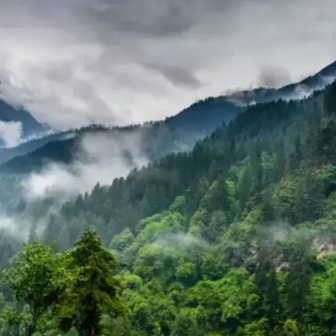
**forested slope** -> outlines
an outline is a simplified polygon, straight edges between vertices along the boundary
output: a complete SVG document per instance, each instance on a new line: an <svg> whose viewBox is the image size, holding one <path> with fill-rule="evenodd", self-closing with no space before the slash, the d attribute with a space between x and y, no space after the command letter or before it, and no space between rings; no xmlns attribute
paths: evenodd
<svg viewBox="0 0 336 336"><path fill-rule="evenodd" d="M245 111L247 104L262 103L274 101L281 99L285 100L302 98L308 95L314 90L322 88L333 80L336 76L336 61L317 73L297 83L293 83L278 89L272 88L259 88L251 90L239 91L216 97L211 97L196 102L177 114L162 121L124 127L107 127L94 125L64 132L48 135L41 138L29 141L14 148L0 148L0 163L11 162L0 166L0 172L15 174L20 174L38 170L44 167L46 163L55 162L66 163L74 157L83 135L99 130L113 134L123 132L132 134L142 133L144 138L144 146L150 158L160 158L172 151L178 151L189 150L195 142L210 134L224 122L228 122L235 118L239 113ZM0 100L0 121L2 110L7 110L6 118L13 117L19 114L28 118L31 114L21 111L16 111L8 105L3 109ZM64 146L63 140L65 136L72 134L72 139L67 140L67 146Z"/></svg>
<svg viewBox="0 0 336 336"><path fill-rule="evenodd" d="M239 116L232 122L216 131L212 135L197 143L191 152L173 153L138 170L133 170L127 178L114 179L112 186L96 186L92 192L78 197L75 203L66 203L61 210L66 223L78 220L85 227L86 217L90 223L94 216L107 227L112 218L117 224L111 223L111 227L118 232L126 228L134 229L139 220L167 209L177 196L185 195L187 199L189 216L200 206L194 199L199 192L199 188L206 188L216 181L234 179L237 189L239 184L245 186L241 192L247 193L240 201L241 205L234 213L232 220L237 216L244 216L244 211L252 209L251 201L255 199L255 194L268 191L264 187L278 183L300 169L307 169L311 172L311 165L315 164L320 168L328 163L327 158L332 157L332 150L321 143L333 125L333 120L326 118L324 106L324 93L322 92L306 100L286 102L282 101L255 105ZM262 165L267 163L272 169L271 176L267 176L268 172ZM248 182L240 183L238 177L244 178ZM261 184L266 177L267 184ZM331 153L323 153L327 148Z"/></svg>
<svg viewBox="0 0 336 336"><path fill-rule="evenodd" d="M236 105L221 98L212 98L214 97L199 101L172 117L167 118L163 121L153 122L148 122L142 125L133 125L122 127L106 127L102 125L94 125L59 133L49 135L39 139L26 142L15 148L0 148L0 173L11 174L24 174L40 170L50 162L67 164L73 161L80 150L83 138L87 135L104 134L108 137L115 137L117 146L119 135L121 139L125 136L137 138L140 140L143 153L151 159L160 158L173 151L182 151L191 149L196 141L210 134L219 126L224 122L230 121L238 114L244 110L244 107Z"/></svg>
<svg viewBox="0 0 336 336"><path fill-rule="evenodd" d="M29 203L22 201L17 208L22 217L33 222L28 240L40 239L44 244L56 240L56 251L72 249L74 243L85 229L91 226L96 228L104 246L118 259L126 264L118 270L123 289L122 299L130 312L125 319L105 317L101 321L103 333L107 335L238 336L300 335L319 336L333 335L336 327L335 310L336 234L336 82L325 89L302 101L280 101L254 105L196 145L191 152L173 153L138 170L133 170L127 178L115 179L110 187L97 185L90 194L79 195L75 201L65 203L59 210L52 207L53 199ZM3 235L0 244L2 267L8 267L7 258L17 251L17 242ZM44 328L52 334L62 327L58 316L53 310L42 318ZM10 307L11 294L7 287L3 286L4 302L3 309ZM74 256L86 240L85 234L76 246Z"/></svg>

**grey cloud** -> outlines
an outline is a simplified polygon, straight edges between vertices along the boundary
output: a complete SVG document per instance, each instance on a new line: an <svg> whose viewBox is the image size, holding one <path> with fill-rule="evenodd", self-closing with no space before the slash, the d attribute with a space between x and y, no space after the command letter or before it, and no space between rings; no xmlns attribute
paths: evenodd
<svg viewBox="0 0 336 336"><path fill-rule="evenodd" d="M336 6L335 0L320 0L318 4L313 0L276 0L272 1L258 0L122 0L7 0L0 3L0 77L4 87L1 96L14 103L23 105L40 120L60 129L95 123L124 124L164 118L177 112L196 100L215 95L232 88L246 88L259 86L281 86L290 79L296 80L304 73L313 73L336 59L335 34L336 26L333 16ZM278 71L283 67L289 71Z"/></svg>
<svg viewBox="0 0 336 336"><path fill-rule="evenodd" d="M101 8L93 5L87 15L94 18L101 23L103 28L109 26L118 30L140 34L166 36L177 34L187 30L191 27L191 20L182 9L181 2L174 1L158 1L152 0L136 1L135 0L118 2L106 1L100 1Z"/></svg>
<svg viewBox="0 0 336 336"><path fill-rule="evenodd" d="M164 76L170 82L175 85L180 85L193 88L197 88L201 86L201 83L197 77L192 73L186 69L178 66L162 65L148 63L144 63L144 66L149 69L156 71Z"/></svg>
<svg viewBox="0 0 336 336"><path fill-rule="evenodd" d="M27 238L29 230L29 228L31 224L27 219L17 218L19 217L7 216L2 210L0 213L0 229L1 235L2 235L6 234L11 236L19 241L25 241Z"/></svg>
<svg viewBox="0 0 336 336"><path fill-rule="evenodd" d="M14 147L18 145L19 145L22 140L22 126L21 122L6 122L0 121L0 143L3 142L5 147L8 148Z"/></svg>
<svg viewBox="0 0 336 336"><path fill-rule="evenodd" d="M26 1L18 0L13 0L12 2L4 5L4 10L16 15L13 22L12 17L8 17L2 21L2 27L29 26L63 28L91 29L93 23L95 29L99 28L103 29L110 28L99 36L100 38L113 35L114 31L119 31L150 36L169 36L179 34L188 30L195 24L197 20L202 19L202 14L213 10L213 5L220 3L227 5L230 1L206 0L144 0L140 1L134 0L125 0L121 1L111 0L58 0L57 2L52 0L30 0ZM41 19L34 23L34 17L38 15Z"/></svg>
<svg viewBox="0 0 336 336"><path fill-rule="evenodd" d="M257 84L257 86L263 87L266 88L276 88L284 86L292 82L289 72L283 67L275 67L269 66L261 69Z"/></svg>
<svg viewBox="0 0 336 336"><path fill-rule="evenodd" d="M80 6L83 18L96 21L104 29L108 27L113 31L120 31L138 35L166 37L175 36L187 32L202 21L206 20L208 16L215 14L219 11L222 11L237 7L237 3L229 0L140 0L125 0L121 1L109 0L91 0L86 2L85 6ZM241 0L239 5L246 2L246 0ZM110 32L106 32L107 37Z"/></svg>

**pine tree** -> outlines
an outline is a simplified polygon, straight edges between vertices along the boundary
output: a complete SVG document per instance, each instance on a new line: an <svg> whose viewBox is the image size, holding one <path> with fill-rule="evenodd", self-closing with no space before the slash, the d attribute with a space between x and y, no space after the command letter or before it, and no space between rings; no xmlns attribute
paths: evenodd
<svg viewBox="0 0 336 336"><path fill-rule="evenodd" d="M301 241L296 241L288 252L289 269L285 284L289 309L292 315L298 322L302 323L303 316L307 306L307 301L310 290L310 283L312 274L312 270L310 266L311 257L309 253L309 243L304 237L299 240Z"/></svg>
<svg viewBox="0 0 336 336"><path fill-rule="evenodd" d="M42 239L43 243L47 244L51 244L52 242L56 242L59 236L60 231L60 227L58 224L58 219L56 215L52 214L49 217L49 219L45 228L43 232L43 236Z"/></svg>
<svg viewBox="0 0 336 336"><path fill-rule="evenodd" d="M125 313L126 309L120 296L121 284L115 276L118 265L120 265L109 251L102 247L100 238L97 234L96 229L89 228L83 234L79 240L75 244L75 249L70 252L70 256L73 260L72 265L73 274L75 275L73 287L70 295L64 302L61 311L66 314L61 319L60 327L67 332L73 325L81 335L92 336L100 336L102 333L100 322L103 315L107 314L113 317L117 317Z"/></svg>
<svg viewBox="0 0 336 336"><path fill-rule="evenodd" d="M256 261L257 265L255 276L255 282L257 287L258 293L262 300L263 307L267 315L270 322L270 325L273 329L277 323L277 319L280 313L280 303L275 265L272 258L271 246L264 242L259 245L259 248Z"/></svg>
<svg viewBox="0 0 336 336"><path fill-rule="evenodd" d="M70 247L70 236L69 229L67 223L64 222L62 226L62 228L60 228L60 230L57 247L57 251L61 251L68 250Z"/></svg>
<svg viewBox="0 0 336 336"><path fill-rule="evenodd" d="M257 200L260 200L260 193L262 189L263 185L263 173L262 158L262 154L259 143L257 143L251 157L251 165L253 181L252 189L254 194L257 196Z"/></svg>
<svg viewBox="0 0 336 336"><path fill-rule="evenodd" d="M218 179L219 180L214 183L216 183L210 200L209 209L210 212L218 210L227 211L229 210L228 193L225 176L221 175Z"/></svg>
<svg viewBox="0 0 336 336"><path fill-rule="evenodd" d="M318 152L320 156L320 161L322 160L323 163L335 163L335 159L336 137L336 123L334 119L329 119L326 125L319 130L317 137L317 144Z"/></svg>
<svg viewBox="0 0 336 336"><path fill-rule="evenodd" d="M276 146L275 156L276 160L276 164L277 178L279 180L283 177L285 176L286 168L286 159L284 149L284 147L282 143L281 143Z"/></svg>
<svg viewBox="0 0 336 336"><path fill-rule="evenodd" d="M238 192L239 208L240 212L244 211L246 207L251 195L251 191L252 175L251 166L249 162L247 162L244 168L241 179L238 181L237 192Z"/></svg>
<svg viewBox="0 0 336 336"><path fill-rule="evenodd" d="M324 108L327 114L330 115L334 113L336 113L336 81L334 81L327 89L324 100Z"/></svg>

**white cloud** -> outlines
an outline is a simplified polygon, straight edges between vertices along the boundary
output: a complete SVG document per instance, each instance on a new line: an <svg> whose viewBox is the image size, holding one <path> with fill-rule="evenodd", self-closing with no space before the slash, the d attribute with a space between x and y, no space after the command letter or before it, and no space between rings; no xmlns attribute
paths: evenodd
<svg viewBox="0 0 336 336"><path fill-rule="evenodd" d="M21 136L22 138L22 126L21 122L6 122L0 121L0 140L2 140L6 148L9 148L17 146L22 141Z"/></svg>
<svg viewBox="0 0 336 336"><path fill-rule="evenodd" d="M102 185L111 184L114 178L128 175L130 169L135 167L139 168L146 164L148 161L142 150L142 137L141 133L125 134L113 134L99 133L97 134L88 134L83 137L80 143L78 152L75 155L75 159L73 163L68 165L52 163L43 169L43 171L38 173L33 173L26 179L22 182L23 191L26 198L37 198L45 196L47 194L59 194L63 200L81 193L91 190L98 182Z"/></svg>
<svg viewBox="0 0 336 336"><path fill-rule="evenodd" d="M10 216L6 216L4 213L0 213L0 232L3 231L19 240L25 241L27 238L29 230L31 224L29 221L17 218L17 217Z"/></svg>

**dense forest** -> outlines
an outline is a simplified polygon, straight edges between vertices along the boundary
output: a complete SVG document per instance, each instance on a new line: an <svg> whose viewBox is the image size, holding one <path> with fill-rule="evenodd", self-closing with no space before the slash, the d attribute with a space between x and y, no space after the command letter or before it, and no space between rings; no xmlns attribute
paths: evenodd
<svg viewBox="0 0 336 336"><path fill-rule="evenodd" d="M52 196L35 202L20 201L12 202L8 209L30 224L28 242L21 251L21 243L5 230L0 237L1 265L4 275L1 285L0 318L1 335L29 335L202 336L299 336L332 336L336 329L336 120L336 82L304 100L287 102L282 100L254 105L198 143L191 152L172 153L140 169L133 169L126 178L116 178L110 186L97 185L92 191L60 205Z"/></svg>

